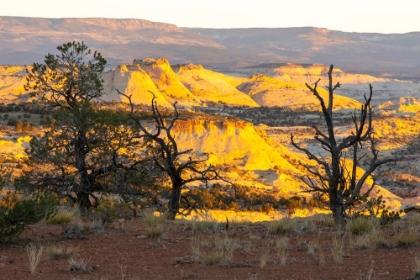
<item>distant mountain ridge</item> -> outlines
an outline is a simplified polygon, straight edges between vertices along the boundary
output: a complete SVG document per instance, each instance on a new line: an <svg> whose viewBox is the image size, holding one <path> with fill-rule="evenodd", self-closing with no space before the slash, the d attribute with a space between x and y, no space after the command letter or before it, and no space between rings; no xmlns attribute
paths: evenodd
<svg viewBox="0 0 420 280"><path fill-rule="evenodd" d="M373 73L389 72L394 75L399 73L414 76L420 71L416 66L420 65L420 32L401 34L351 33L311 27L279 28L210 29L196 28L181 28L173 24L161 23L138 19L74 18L50 19L44 18L4 17L0 21L0 64L29 64L35 61L42 61L45 54L55 52L56 46L69 41L84 41L90 47L101 52L110 63L129 63L136 57L165 57L174 64L198 63L208 67L234 68L262 64L283 64L289 62L304 64L322 63L327 65L334 64L347 72L351 71Z"/></svg>

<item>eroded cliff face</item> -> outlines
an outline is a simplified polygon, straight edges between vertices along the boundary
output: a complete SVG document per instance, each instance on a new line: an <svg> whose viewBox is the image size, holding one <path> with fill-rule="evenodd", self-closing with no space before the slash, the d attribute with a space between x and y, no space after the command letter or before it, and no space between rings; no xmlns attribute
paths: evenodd
<svg viewBox="0 0 420 280"><path fill-rule="evenodd" d="M26 93L24 86L26 83L25 74L26 76L25 66L0 66L0 96L3 102L8 101L16 100L20 96ZM24 98L25 100L28 98Z"/></svg>
<svg viewBox="0 0 420 280"><path fill-rule="evenodd" d="M301 173L288 161L292 158L296 158L295 154L283 146L284 150L276 148L264 139L265 134L258 130L250 123L242 121L197 119L195 120L188 120L178 121L173 130L173 134L176 138L180 150L193 149L197 155L203 157L203 154L208 154L209 158L206 164L211 164L215 166L224 166L227 170L226 174L227 178L240 185L254 186L271 189L273 186L277 186L283 192L287 193L289 192L294 193L301 190L301 183L295 176ZM265 173L266 177L262 177L261 173ZM242 171L246 173L246 176L242 175ZM266 184L260 183L265 180Z"/></svg>
<svg viewBox="0 0 420 280"><path fill-rule="evenodd" d="M275 188L285 195L305 195L306 186L299 178L305 172L296 168L295 164L299 161L306 164L310 163L306 156L289 150L285 147L277 143L276 147L272 144L262 128L258 128L250 123L242 121L211 119L195 119L193 120L181 120L177 121L172 133L176 138L179 150L185 150L192 149L198 157L205 158L204 154L208 154L207 164L224 167L226 179L230 180L239 185L245 185L268 189ZM392 209L400 209L403 200L377 184L372 194L373 198L381 194ZM363 190L366 191L374 181L369 177ZM357 174L360 178L364 172L359 168Z"/></svg>
<svg viewBox="0 0 420 280"><path fill-rule="evenodd" d="M420 112L420 98L416 98L407 96L405 97L401 97L400 99L398 111L405 112L411 112L416 113Z"/></svg>
<svg viewBox="0 0 420 280"><path fill-rule="evenodd" d="M118 95L116 88L127 95L131 95L133 103L150 106L152 101L153 95L154 94L156 98L155 100L159 106L170 108L172 108L172 106L157 88L147 73L137 65L120 65L114 71L104 74L104 86L106 93L103 99L107 101L115 100L119 101L120 100L127 102L126 98Z"/></svg>

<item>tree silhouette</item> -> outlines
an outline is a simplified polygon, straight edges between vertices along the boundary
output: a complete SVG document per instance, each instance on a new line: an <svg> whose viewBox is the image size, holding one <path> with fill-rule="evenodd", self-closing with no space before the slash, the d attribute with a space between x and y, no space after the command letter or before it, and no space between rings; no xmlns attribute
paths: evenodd
<svg viewBox="0 0 420 280"><path fill-rule="evenodd" d="M329 199L329 207L333 214L335 224L341 228L345 225L349 210L369 195L375 185L375 181L362 195L361 190L366 181L373 172L380 166L387 163L398 161L394 158L384 159L379 159L379 151L375 148L374 133L372 122L373 109L371 104L373 89L369 84L369 94L364 96L364 101L359 112L359 116L353 115L352 117L354 128L351 134L343 138L337 137L335 133L333 106L334 91L342 85L339 83L333 84L332 74L333 70L333 65L331 65L328 72L329 83L327 87L328 91L328 103L321 97L317 89L320 79L313 86L306 84L308 88L318 100L321 107L327 130L326 133L314 125L315 134L314 138L329 155L328 158L321 155L316 155L308 149L295 142L292 134L291 137L291 142L294 147L306 154L308 158L315 161L317 165L303 165L312 176L307 176L303 178L308 187L310 192L316 192L327 195ZM363 159L366 163L365 170L361 176L357 176L357 169L363 165ZM350 153L350 157L346 158L346 153Z"/></svg>

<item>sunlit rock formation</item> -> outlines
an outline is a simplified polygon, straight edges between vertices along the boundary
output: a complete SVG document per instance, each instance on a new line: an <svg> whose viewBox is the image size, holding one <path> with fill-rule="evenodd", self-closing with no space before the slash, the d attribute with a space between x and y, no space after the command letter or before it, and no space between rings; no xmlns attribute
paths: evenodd
<svg viewBox="0 0 420 280"><path fill-rule="evenodd" d="M238 87L238 89L250 95L260 106L277 107L282 107L293 110L298 109L302 110L315 111L320 110L319 102L313 94L308 89L305 85L306 84L293 81L281 81L277 79L260 74L256 74L251 77L249 81L242 84ZM335 95L334 102L334 109L353 109L359 107L360 103L351 98ZM328 100L328 93L324 88L319 88L320 95L326 100Z"/></svg>
<svg viewBox="0 0 420 280"><path fill-rule="evenodd" d="M135 59L133 63L135 65L139 65L149 76L155 85L158 90L163 94L168 102L172 103L177 102L181 106L185 106L189 107L194 106L198 106L201 104L201 100L191 93L185 85L179 80L177 76L173 71L169 63L166 59L162 58L157 59L148 58L141 60Z"/></svg>
<svg viewBox="0 0 420 280"><path fill-rule="evenodd" d="M186 65L179 65L173 66L174 71L176 72L179 78L183 83L194 95L198 97L204 102L222 103L228 105L254 107L260 106L249 96L238 90L236 87L247 79L229 76L206 69L200 65L188 64Z"/></svg>
<svg viewBox="0 0 420 280"><path fill-rule="evenodd" d="M20 96L26 93L24 86L26 83L25 75L26 73L24 66L0 66L0 96L3 102L10 100L15 100Z"/></svg>
<svg viewBox="0 0 420 280"><path fill-rule="evenodd" d="M172 108L172 106L156 87L148 74L137 65L120 65L113 71L109 72L104 75L104 87L107 93L103 99L108 101L113 100L117 100L127 101L126 98L119 96L116 90L117 89L127 95L131 95L133 103L138 104L146 105L150 106L154 94L156 98L155 100L159 106Z"/></svg>

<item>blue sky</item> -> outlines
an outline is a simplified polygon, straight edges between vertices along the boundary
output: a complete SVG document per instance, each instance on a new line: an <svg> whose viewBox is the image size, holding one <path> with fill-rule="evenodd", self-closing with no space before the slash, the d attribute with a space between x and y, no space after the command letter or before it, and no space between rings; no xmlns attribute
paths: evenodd
<svg viewBox="0 0 420 280"><path fill-rule="evenodd" d="M158 22L171 23L181 27L230 28L269 27L291 27L312 26L351 32L403 33L416 31L420 31L419 6L420 0L349 0L345 1L339 0L215 0L208 1L200 0L82 0L0 0L0 16L46 17L50 18L81 17L130 18L145 19Z"/></svg>

